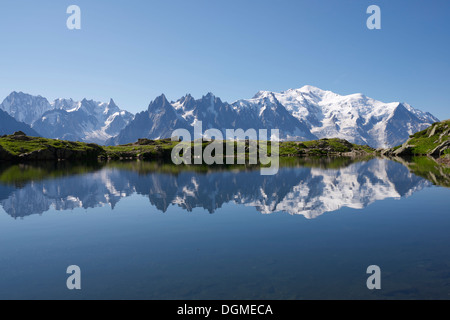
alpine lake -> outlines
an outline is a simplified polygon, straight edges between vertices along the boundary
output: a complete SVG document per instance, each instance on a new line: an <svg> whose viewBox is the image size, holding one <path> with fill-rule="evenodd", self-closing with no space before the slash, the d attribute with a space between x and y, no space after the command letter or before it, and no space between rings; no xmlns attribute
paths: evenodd
<svg viewBox="0 0 450 320"><path fill-rule="evenodd" d="M0 299L144 299L221 300L382 299L450 299L450 169L439 165L429 158L393 159L374 157L363 159L341 158L301 158L283 160L278 174L264 177L256 166L177 166L168 163L139 161L72 164L61 162L33 164L0 164ZM81 290L69 290L67 268L74 265L81 269ZM381 289L370 290L367 285L368 267L374 265L380 268Z"/></svg>

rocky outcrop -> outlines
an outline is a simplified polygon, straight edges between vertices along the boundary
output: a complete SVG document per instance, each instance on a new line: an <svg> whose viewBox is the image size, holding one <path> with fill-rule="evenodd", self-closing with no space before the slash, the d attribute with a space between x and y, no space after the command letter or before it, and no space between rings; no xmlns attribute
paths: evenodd
<svg viewBox="0 0 450 320"><path fill-rule="evenodd" d="M448 140L443 142L429 153L431 154L429 155L436 157L440 157L445 154L443 153L450 148L450 140Z"/></svg>
<svg viewBox="0 0 450 320"><path fill-rule="evenodd" d="M420 155L433 157L434 158L444 158L449 154L450 146L450 120L436 123L427 129L412 135L403 145L393 148L379 151L382 155L398 157Z"/></svg>

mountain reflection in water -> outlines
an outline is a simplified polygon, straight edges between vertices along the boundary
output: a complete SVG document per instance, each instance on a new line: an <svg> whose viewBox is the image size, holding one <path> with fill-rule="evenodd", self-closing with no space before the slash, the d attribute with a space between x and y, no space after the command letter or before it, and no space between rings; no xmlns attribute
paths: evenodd
<svg viewBox="0 0 450 320"><path fill-rule="evenodd" d="M148 197L151 205L164 213L172 204L191 212L195 208L203 208L211 214L228 202L252 207L264 214L283 212L312 219L328 212L336 211L343 207L362 209L374 202L389 198L402 198L431 185L429 181L414 174L403 164L389 160L376 158L365 161L353 161L348 159L320 160L293 160L281 168L276 176L262 176L257 168L233 167L209 168L201 167L181 168L173 165L141 162L126 163L111 163L104 165L87 166L51 165L44 166L18 165L0 168L0 203L5 212L15 218L22 218L34 214L41 214L53 208L60 211L78 208L92 208L109 205L113 208L122 198L130 196L135 193Z"/></svg>

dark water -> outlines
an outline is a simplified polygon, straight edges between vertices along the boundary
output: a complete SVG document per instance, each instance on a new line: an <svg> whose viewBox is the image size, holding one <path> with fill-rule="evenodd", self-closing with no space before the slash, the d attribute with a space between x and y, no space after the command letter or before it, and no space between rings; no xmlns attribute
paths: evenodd
<svg viewBox="0 0 450 320"><path fill-rule="evenodd" d="M440 182L448 181L447 170L424 167L410 171L404 164L380 159L357 162L345 159L324 162L320 160L292 162L283 167L276 176L262 176L256 168L182 168L152 163L114 163L102 166L73 166L52 164L36 166L4 166L0 168L0 299L450 299L450 189ZM77 264L82 270L82 290L68 291L66 268ZM370 291L366 285L366 268L377 264L381 269L381 290Z"/></svg>

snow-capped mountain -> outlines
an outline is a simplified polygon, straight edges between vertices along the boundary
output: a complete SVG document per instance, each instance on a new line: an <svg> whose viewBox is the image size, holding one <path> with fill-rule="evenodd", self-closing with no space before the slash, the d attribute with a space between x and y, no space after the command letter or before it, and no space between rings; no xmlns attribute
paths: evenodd
<svg viewBox="0 0 450 320"><path fill-rule="evenodd" d="M169 103L164 95L151 103L148 110L137 115L133 121L115 138L108 141L109 144L124 144L136 141L140 138L156 139L161 138L170 138L172 133L176 129L184 128L193 133L193 126L201 120L204 130L212 128L219 129L225 138L227 129L269 129L280 129L281 138L296 140L312 140L316 138L310 131L305 122L294 117L277 101L273 94L262 97L261 101L251 100L247 101L243 100L231 105L210 93L199 99L195 99L189 94L174 102Z"/></svg>
<svg viewBox="0 0 450 320"><path fill-rule="evenodd" d="M0 106L0 108L6 111L18 121L23 121L29 125L42 136L49 138L88 142L104 144L106 140L119 134L122 129L135 117L132 114L119 108L112 99L107 103L90 100L75 101L71 99L58 99L50 103L45 98L38 96L32 96L28 94L13 92L3 102Z"/></svg>
<svg viewBox="0 0 450 320"><path fill-rule="evenodd" d="M46 98L39 96L34 96L21 92L17 92L13 91L8 97L6 97L0 106L0 110L1 109L5 111L19 122L23 122L29 125L31 125L42 116L42 114L49 110L53 109L53 107Z"/></svg>
<svg viewBox="0 0 450 320"><path fill-rule="evenodd" d="M104 144L106 140L118 134L134 117L131 113L119 109L112 99L107 103L97 102L85 99L80 102L76 102L72 100L55 100L54 105L58 108L45 112L39 119L33 123L33 128L44 136L50 138L98 143L99 144Z"/></svg>
<svg viewBox="0 0 450 320"><path fill-rule="evenodd" d="M171 137L172 133L175 129L191 129L187 121L177 114L174 108L168 101L164 95L161 95L151 102L147 110L137 114L134 119L123 129L117 137L109 139L106 143L107 145L124 144L136 141L141 138L156 139Z"/></svg>
<svg viewBox="0 0 450 320"><path fill-rule="evenodd" d="M413 108L409 104L399 102L385 103L373 99L361 94L355 94L343 96L311 86L305 86L299 89L292 89L279 93L272 93L281 104L296 118L307 123L311 132L319 138L329 138L336 137L360 144L367 144L375 148L395 146L405 142L411 134L425 129L439 120L432 115ZM265 94L259 93L256 98Z"/></svg>
<svg viewBox="0 0 450 320"><path fill-rule="evenodd" d="M359 94L343 96L311 86L305 86L299 89L292 89L279 93L267 91L260 91L252 99L240 100L229 104L210 93L197 100L189 94L176 101L169 103L164 99L164 108L151 108L138 116L115 138L107 141L111 144L124 144L133 142L140 138L169 138L175 129L189 127L192 131L192 126L199 121L203 121L203 130L214 128L221 130L225 138L225 129L279 129L281 140L312 140L322 138L342 138L354 143L369 145L376 148L400 145L408 139L411 134L423 130L439 120L432 115L413 108L405 103L384 103ZM157 114L163 110L164 117Z"/></svg>
<svg viewBox="0 0 450 320"><path fill-rule="evenodd" d="M190 126L194 126L197 122L202 121L205 129L215 128L223 131L232 127L230 127L236 119L234 109L227 103L222 102L220 98L216 97L213 93L209 93L200 99L196 100L189 94L174 102L172 104L176 111Z"/></svg>
<svg viewBox="0 0 450 320"><path fill-rule="evenodd" d="M280 138L284 140L296 140L298 141L313 140L317 138L311 131L306 120L304 119L294 117L292 113L287 110L278 99L274 93L270 92L258 92L255 97L249 100L240 100L232 104L232 106L237 115L238 123L243 126L251 128L252 123L248 123L247 118L256 118L259 123L255 129L280 129Z"/></svg>
<svg viewBox="0 0 450 320"><path fill-rule="evenodd" d="M291 89L280 93L260 90L253 98L240 100L230 104L209 93L200 99L187 95L176 101L169 102L163 94L151 102L147 110L134 116L130 113L119 109L112 99L108 104L85 99L80 102L69 99L58 99L50 103L43 97L14 92L3 101L0 108L7 112L17 120L28 124L44 137L92 142L103 144L125 144L134 142L141 138L155 139L170 138L173 131L177 129L187 129L192 132L195 124L201 121L203 125L203 130L214 128L221 130L225 138L227 129L280 129L280 140L312 140L322 138L341 138L357 144L366 144L376 148L392 147L404 143L411 134L425 129L440 120L430 114L416 109L405 103L385 103L368 97L362 94L341 95L311 86L305 86L299 89Z"/></svg>

